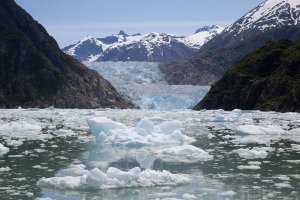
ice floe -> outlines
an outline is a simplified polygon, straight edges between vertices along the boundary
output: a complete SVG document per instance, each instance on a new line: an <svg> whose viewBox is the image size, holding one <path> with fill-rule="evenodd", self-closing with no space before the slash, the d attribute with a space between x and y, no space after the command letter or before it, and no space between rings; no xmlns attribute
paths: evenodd
<svg viewBox="0 0 300 200"><path fill-rule="evenodd" d="M246 149L241 149L233 150L233 152L239 154L240 157L247 159L265 159L268 155L268 153L274 151L274 149L269 147L265 147L257 148L259 147L255 147L251 149L244 148Z"/></svg>
<svg viewBox="0 0 300 200"><path fill-rule="evenodd" d="M188 163L200 161L208 161L213 159L213 156L211 155L207 152L201 149L191 145L183 145L181 146L177 146L166 148L159 149L155 151L154 150L154 155L159 158L167 162L181 162Z"/></svg>
<svg viewBox="0 0 300 200"><path fill-rule="evenodd" d="M0 156L1 156L9 152L9 148L6 147L0 143Z"/></svg>
<svg viewBox="0 0 300 200"><path fill-rule="evenodd" d="M238 133L249 134L261 135L266 134L283 134L287 132L280 127L282 126L272 125L241 125L236 128L236 129Z"/></svg>
<svg viewBox="0 0 300 200"><path fill-rule="evenodd" d="M165 186L172 186L189 183L191 180L188 175L177 174L173 174L167 171L158 171L147 169L143 171L140 168L136 167L128 171L122 171L116 168L110 167L105 174L100 169L96 168L88 172L82 176L70 176L60 177L44 178L38 181L38 186L42 187L46 187L60 189L82 189L86 188L99 189L125 188L132 187L142 187Z"/></svg>
<svg viewBox="0 0 300 200"><path fill-rule="evenodd" d="M92 133L97 137L98 141L104 144L110 144L114 146L123 146L131 148L138 148L148 146L161 146L180 145L192 142L196 140L183 134L180 130L183 126L177 121L170 121L161 123L157 125L153 125L153 122L148 119L143 119L138 123L136 127L125 126L124 124L117 122L111 120L106 117L95 117L93 118L88 118L87 121L88 124Z"/></svg>

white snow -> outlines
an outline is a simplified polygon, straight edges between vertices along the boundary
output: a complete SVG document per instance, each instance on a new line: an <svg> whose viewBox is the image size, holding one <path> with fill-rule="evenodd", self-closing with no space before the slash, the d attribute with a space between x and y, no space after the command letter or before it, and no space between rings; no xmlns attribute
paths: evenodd
<svg viewBox="0 0 300 200"><path fill-rule="evenodd" d="M261 30L265 30L267 29L281 26L298 25L300 24L300 18L298 17L300 12L300 2L297 0L268 0L252 10L239 20L238 23L232 25L226 28L224 32L231 32L236 31L239 33L245 30L256 28Z"/></svg>
<svg viewBox="0 0 300 200"><path fill-rule="evenodd" d="M165 33L154 32L147 34L125 35L120 35L116 34L111 36L118 38L115 43L109 44L101 41L101 39L95 38L91 36L87 36L77 43L71 48L66 51L67 54L74 56L76 56L76 50L82 46L86 42L93 43L97 46L103 49L103 53L95 55L91 54L85 62L93 62L103 55L110 51L114 51L114 49L118 49L124 46L129 49L134 45L138 44L145 47L147 49L148 57L152 57L154 53L154 47L159 47L163 45L171 46L171 41L183 44L192 48L196 50L201 48L201 46L218 34L222 32L225 29L219 26L210 30L197 33L187 36L179 36L164 34Z"/></svg>
<svg viewBox="0 0 300 200"><path fill-rule="evenodd" d="M218 34L220 34L224 29L225 28L219 26L214 29L208 30L210 31L205 31L193 34L182 39L183 42L192 47L198 48L200 49L203 45L214 37Z"/></svg>
<svg viewBox="0 0 300 200"><path fill-rule="evenodd" d="M128 171L122 171L116 168L110 167L105 174L97 168L95 168L82 176L69 176L61 177L43 178L37 182L38 186L43 187L47 187L61 189L80 189L84 188L103 189L119 188L138 187L168 186L173 186L181 184L186 184L190 182L190 178L186 175L177 174L173 174L167 171L158 171L147 169L143 171L140 168L136 167Z"/></svg>

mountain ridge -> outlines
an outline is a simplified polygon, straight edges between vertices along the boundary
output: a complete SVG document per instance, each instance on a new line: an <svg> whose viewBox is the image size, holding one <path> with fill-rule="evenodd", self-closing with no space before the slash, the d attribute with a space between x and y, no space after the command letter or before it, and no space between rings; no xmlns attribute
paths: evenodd
<svg viewBox="0 0 300 200"><path fill-rule="evenodd" d="M300 5L300 1L284 0L270 0L261 4L253 9L230 26L225 29L222 33L213 38L202 46L201 49L191 56L171 62L161 66L161 70L169 84L178 84L211 85L221 77L228 68L241 58L252 51L261 47L269 41L274 41L283 39L294 40L300 37L300 23L276 23L270 19L276 18L277 19L283 19L288 22L290 18L294 19L290 14L290 10L293 10L293 16L299 16L298 9ZM262 13L265 14L258 18L257 20L252 17ZM270 2L275 5L269 9ZM243 22L248 22L246 27L241 27L246 23ZM266 20L265 15L269 17L270 20ZM260 11L264 9L266 13ZM261 27L265 27L262 31ZM290 9L291 6L295 9Z"/></svg>
<svg viewBox="0 0 300 200"><path fill-rule="evenodd" d="M203 30L189 36L179 36L156 32L154 32L147 34L140 34L128 35L122 30L117 34L100 38L90 37L85 37L77 43L61 49L66 53L73 56L81 62L98 61L137 61L160 62L166 62L190 55L200 48L203 44L221 32L224 28L214 25L210 27L208 26Z"/></svg>

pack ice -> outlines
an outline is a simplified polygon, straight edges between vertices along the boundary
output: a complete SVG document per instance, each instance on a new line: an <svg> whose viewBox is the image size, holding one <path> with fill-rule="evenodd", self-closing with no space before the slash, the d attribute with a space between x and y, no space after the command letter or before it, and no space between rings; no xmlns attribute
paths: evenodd
<svg viewBox="0 0 300 200"><path fill-rule="evenodd" d="M42 127L40 123L35 120L28 118L27 119L23 119L19 121L13 121L8 123L2 124L0 124L0 134L5 141L7 145L12 146L21 146L25 140L40 140L44 141L52 138L52 136L48 134L43 134L42 131Z"/></svg>

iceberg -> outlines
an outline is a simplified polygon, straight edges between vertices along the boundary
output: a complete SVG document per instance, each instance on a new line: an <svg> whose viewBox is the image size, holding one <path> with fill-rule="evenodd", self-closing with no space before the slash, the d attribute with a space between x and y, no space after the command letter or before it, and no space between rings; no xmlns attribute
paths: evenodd
<svg viewBox="0 0 300 200"><path fill-rule="evenodd" d="M87 189L87 188L99 190L106 189L120 188L139 187L167 186L172 186L189 183L191 180L188 175L177 174L173 174L166 170L162 171L158 171L147 169L143 171L138 167L133 168L128 171L123 171L116 168L110 167L105 174L100 169L96 168L88 172L82 176L69 176L59 177L43 178L37 182L38 186L42 187L60 189L69 189L73 190L82 189Z"/></svg>
<svg viewBox="0 0 300 200"><path fill-rule="evenodd" d="M9 148L6 147L0 143L0 156L1 156L9 152Z"/></svg>
<svg viewBox="0 0 300 200"><path fill-rule="evenodd" d="M170 121L155 125L147 118L140 120L136 127L130 127L118 122L113 121L105 117L96 117L92 118L88 118L87 121L91 131L97 138L98 142L105 144L109 144L115 146L122 146L130 148L138 148L148 146L161 146L180 145L191 142L195 141L194 139L181 133L180 129L182 128L181 124L177 121Z"/></svg>
<svg viewBox="0 0 300 200"><path fill-rule="evenodd" d="M257 148L259 147L255 147L252 149L239 149L232 151L235 153L240 154L238 155L242 158L249 159L265 159L268 155L268 153L274 151L274 149L270 147L265 147Z"/></svg>

